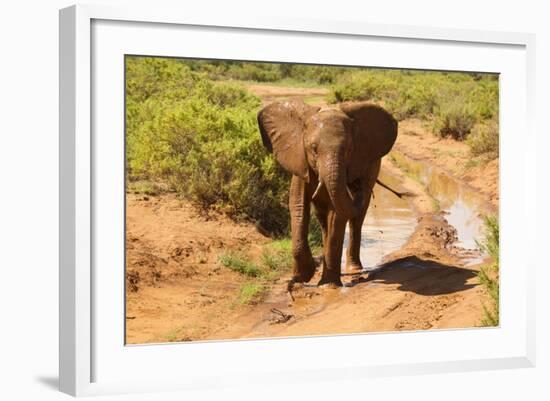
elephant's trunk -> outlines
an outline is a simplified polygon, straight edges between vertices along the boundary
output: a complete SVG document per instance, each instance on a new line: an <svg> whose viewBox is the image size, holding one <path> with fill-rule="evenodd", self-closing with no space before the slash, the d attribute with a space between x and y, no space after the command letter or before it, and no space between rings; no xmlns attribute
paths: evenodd
<svg viewBox="0 0 550 401"><path fill-rule="evenodd" d="M337 214L347 219L354 217L357 213L357 209L352 199L347 183L347 169L345 165L343 156L339 152L328 157L322 165L322 168L320 172L320 178L325 186L332 203Z"/></svg>

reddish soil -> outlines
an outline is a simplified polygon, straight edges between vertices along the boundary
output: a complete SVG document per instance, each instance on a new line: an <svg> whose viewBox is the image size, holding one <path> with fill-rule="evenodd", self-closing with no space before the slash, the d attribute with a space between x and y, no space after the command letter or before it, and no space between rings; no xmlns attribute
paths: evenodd
<svg viewBox="0 0 550 401"><path fill-rule="evenodd" d="M253 257L258 257L262 246L270 241L250 224L237 223L218 213L201 214L190 204L178 200L173 193L155 196L127 194L127 343L138 343L264 337L473 327L479 325L482 318L482 303L488 300L476 276L480 265L465 267L467 256L463 250L454 246L455 230L435 208L433 201L418 182L405 175L386 158L382 164L385 172L398 178L402 190L416 194L409 200L418 217L417 229L401 249L387 256L383 265L370 273L343 276L345 287L336 289L315 287L317 276L308 285L295 285L291 293L287 291L288 274L275 282L261 302L254 305L243 305L238 300L241 286L248 281L243 276L220 265L219 255L230 250L238 250ZM409 156L444 168L450 175L478 190L494 207L498 208L498 161L472 166L466 145L455 141L438 139L427 131L418 120L401 122L396 149ZM262 92L263 97L275 98L287 96L291 88L275 89L258 85L255 92ZM303 89L299 96L318 96L309 90Z"/></svg>
<svg viewBox="0 0 550 401"><path fill-rule="evenodd" d="M231 323L243 311L234 307L239 288L246 280L239 274L221 267L218 262L218 255L228 249L248 251L252 253L268 240L249 225L235 223L222 215L212 211L209 215L199 214L195 208L178 200L174 194L151 196L127 194L127 267L126 271L127 295L126 311L127 343L178 341L203 338L213 331Z"/></svg>
<svg viewBox="0 0 550 401"><path fill-rule="evenodd" d="M446 170L449 174L483 194L495 209L498 209L499 201L499 158L486 162L474 159L470 155L469 146L465 143L445 138L440 138L429 131L420 120L410 119L399 123L399 136L393 148L414 159L421 160Z"/></svg>

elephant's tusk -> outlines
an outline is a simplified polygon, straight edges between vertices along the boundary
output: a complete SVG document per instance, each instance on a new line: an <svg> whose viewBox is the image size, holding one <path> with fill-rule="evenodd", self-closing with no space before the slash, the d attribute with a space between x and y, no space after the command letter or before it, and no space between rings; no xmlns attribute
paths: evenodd
<svg viewBox="0 0 550 401"><path fill-rule="evenodd" d="M318 194L322 186L322 182L320 178L319 181L319 182L317 187L312 197L312 199L316 198L316 197Z"/></svg>

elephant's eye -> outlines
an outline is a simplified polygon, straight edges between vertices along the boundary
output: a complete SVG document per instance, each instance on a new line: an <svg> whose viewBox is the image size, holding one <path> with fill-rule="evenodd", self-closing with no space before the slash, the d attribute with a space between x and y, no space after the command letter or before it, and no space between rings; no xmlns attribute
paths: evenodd
<svg viewBox="0 0 550 401"><path fill-rule="evenodd" d="M311 149L314 155L315 154L316 156L317 152L317 145L318 144L314 143L311 145Z"/></svg>

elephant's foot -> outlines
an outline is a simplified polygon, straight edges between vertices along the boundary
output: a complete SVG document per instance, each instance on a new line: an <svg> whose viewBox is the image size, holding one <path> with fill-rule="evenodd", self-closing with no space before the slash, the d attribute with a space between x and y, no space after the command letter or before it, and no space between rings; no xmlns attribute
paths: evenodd
<svg viewBox="0 0 550 401"><path fill-rule="evenodd" d="M346 270L350 273L360 273L363 271L363 267L361 263L360 262L352 261L351 261L346 264Z"/></svg>
<svg viewBox="0 0 550 401"><path fill-rule="evenodd" d="M293 270L294 274L292 280L295 282L300 283L309 282L315 273L316 265L315 260L311 257L306 261L299 264L296 264Z"/></svg>
<svg viewBox="0 0 550 401"><path fill-rule="evenodd" d="M319 280L318 286L338 287L342 287L343 286L342 281L341 281L339 272L327 272L327 269L325 269L322 276L320 282Z"/></svg>

